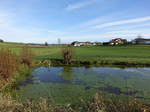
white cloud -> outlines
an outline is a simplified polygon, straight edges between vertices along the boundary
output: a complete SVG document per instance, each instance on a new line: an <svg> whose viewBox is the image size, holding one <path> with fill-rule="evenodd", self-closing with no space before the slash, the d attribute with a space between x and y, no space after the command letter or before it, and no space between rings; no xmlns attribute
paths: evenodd
<svg viewBox="0 0 150 112"><path fill-rule="evenodd" d="M65 32L57 30L48 30L48 33L54 35L61 35L65 34Z"/></svg>
<svg viewBox="0 0 150 112"><path fill-rule="evenodd" d="M109 32L106 33L108 34L112 34L110 35L119 34L145 34L149 32L149 30L147 29L141 29L137 30L117 30Z"/></svg>
<svg viewBox="0 0 150 112"><path fill-rule="evenodd" d="M129 30L133 30L137 29L135 30L142 29L150 29L146 27L150 27L150 23L138 23L140 24L128 25L124 26L120 26L113 28L109 28L113 31L116 30L116 31Z"/></svg>
<svg viewBox="0 0 150 112"><path fill-rule="evenodd" d="M85 2L80 2L73 4L69 4L66 9L68 11L69 11L81 8L85 7L92 4L93 3L97 1L98 0L88 0Z"/></svg>
<svg viewBox="0 0 150 112"><path fill-rule="evenodd" d="M107 32L95 34L90 34L76 35L77 36L72 35L68 36L64 36L62 37L62 41L66 42L70 43L68 42L77 41L100 41L102 42L111 40L113 38L124 38L130 40L134 39L135 38L139 35L140 35L145 38L150 38L150 34L148 29L140 29L136 30L118 30Z"/></svg>
<svg viewBox="0 0 150 112"><path fill-rule="evenodd" d="M102 15L96 18L91 19L87 21L80 24L81 27L84 27L91 26L103 23L107 21L111 18L116 18L114 17L122 16L122 12L115 12L117 13L113 13L108 15Z"/></svg>
<svg viewBox="0 0 150 112"><path fill-rule="evenodd" d="M101 29L107 27L115 26L119 25L123 25L131 23L139 23L147 21L150 21L150 16L146 16L148 17L139 18L131 19L119 21L110 22L106 23L93 26L93 28L97 29Z"/></svg>

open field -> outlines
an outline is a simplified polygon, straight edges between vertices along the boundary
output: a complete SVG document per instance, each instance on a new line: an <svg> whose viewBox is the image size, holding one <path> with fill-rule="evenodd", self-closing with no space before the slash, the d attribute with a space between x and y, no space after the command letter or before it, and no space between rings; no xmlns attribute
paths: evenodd
<svg viewBox="0 0 150 112"><path fill-rule="evenodd" d="M118 61L132 61L144 63L145 62L150 62L150 46L103 46L99 47L91 47L87 48L89 47L77 48L76 51L77 55L77 59L86 60L94 60L92 61L101 60Z"/></svg>
<svg viewBox="0 0 150 112"><path fill-rule="evenodd" d="M77 61L99 61L116 62L128 62L146 63L150 63L150 46L148 45L131 45L129 46L88 46L78 47L74 47L74 59ZM42 46L30 46L36 57L36 58L41 60L48 59L62 59L61 52L61 46L48 46L50 47ZM2 46L7 47L5 46L12 48L14 51L19 52L20 50L24 45L22 44L14 44L6 43L2 43L1 42L0 47Z"/></svg>
<svg viewBox="0 0 150 112"><path fill-rule="evenodd" d="M41 56L50 54L54 54L54 53L59 51L60 49L60 47L54 46L50 47L37 45L28 45L28 47L30 47L34 53L36 57L37 56ZM25 44L11 43L0 43L0 48L5 47L11 48L14 52L19 53L24 46L27 46Z"/></svg>
<svg viewBox="0 0 150 112"><path fill-rule="evenodd" d="M150 63L150 46L138 45L133 45L135 46L92 46L78 47L74 47L75 54L74 59L77 61L91 61L89 62L97 61L112 62L123 62L144 63ZM61 55L59 47L57 52L54 48L49 48L51 52L51 53L44 55L38 55L37 58L40 59L62 59Z"/></svg>

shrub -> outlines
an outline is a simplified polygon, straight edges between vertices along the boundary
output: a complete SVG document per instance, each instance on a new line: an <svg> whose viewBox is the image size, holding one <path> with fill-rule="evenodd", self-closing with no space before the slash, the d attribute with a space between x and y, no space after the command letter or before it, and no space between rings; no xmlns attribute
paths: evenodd
<svg viewBox="0 0 150 112"><path fill-rule="evenodd" d="M49 43L45 42L45 46L48 46L48 44Z"/></svg>
<svg viewBox="0 0 150 112"><path fill-rule="evenodd" d="M33 61L33 57L34 57L32 50L27 46L25 46L22 48L21 55L21 63L23 64L27 64L25 65L31 66Z"/></svg>
<svg viewBox="0 0 150 112"><path fill-rule="evenodd" d="M15 73L18 67L18 63L16 54L12 52L9 48L1 48L0 51L0 76L5 79L7 80L8 79Z"/></svg>
<svg viewBox="0 0 150 112"><path fill-rule="evenodd" d="M65 64L71 64L71 63L73 59L73 57L74 55L72 46L66 46L62 48L62 54Z"/></svg>
<svg viewBox="0 0 150 112"><path fill-rule="evenodd" d="M2 44L4 42L1 38L0 41Z"/></svg>

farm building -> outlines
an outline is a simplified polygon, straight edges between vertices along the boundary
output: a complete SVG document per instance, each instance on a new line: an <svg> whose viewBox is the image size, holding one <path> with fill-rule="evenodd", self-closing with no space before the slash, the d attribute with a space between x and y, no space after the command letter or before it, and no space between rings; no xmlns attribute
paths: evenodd
<svg viewBox="0 0 150 112"><path fill-rule="evenodd" d="M109 41L109 45L121 45L127 43L127 40L125 39L117 38L115 39L111 39L113 40Z"/></svg>
<svg viewBox="0 0 150 112"><path fill-rule="evenodd" d="M75 46L79 46L92 45L96 45L96 43L88 42L82 42L74 41L76 42L72 42L71 45Z"/></svg>

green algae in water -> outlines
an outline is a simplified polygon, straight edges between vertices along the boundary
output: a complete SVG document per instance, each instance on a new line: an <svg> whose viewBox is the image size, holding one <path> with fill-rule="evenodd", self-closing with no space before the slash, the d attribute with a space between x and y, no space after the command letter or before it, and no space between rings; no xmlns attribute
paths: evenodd
<svg viewBox="0 0 150 112"><path fill-rule="evenodd" d="M92 68L78 67L39 67L33 71L31 77L30 75L29 79L22 83L17 91L18 96L20 101L24 101L27 99L37 100L41 97L49 99L52 103L59 104L77 104L82 100L87 101L91 99L94 95L94 94L98 92L102 92L108 96L117 95L115 96L122 97L127 97L129 96L135 98L139 98L143 100L148 100L149 102L150 96L150 87L146 85L150 82L150 68L127 68L123 69L119 68L99 67L90 67Z"/></svg>

